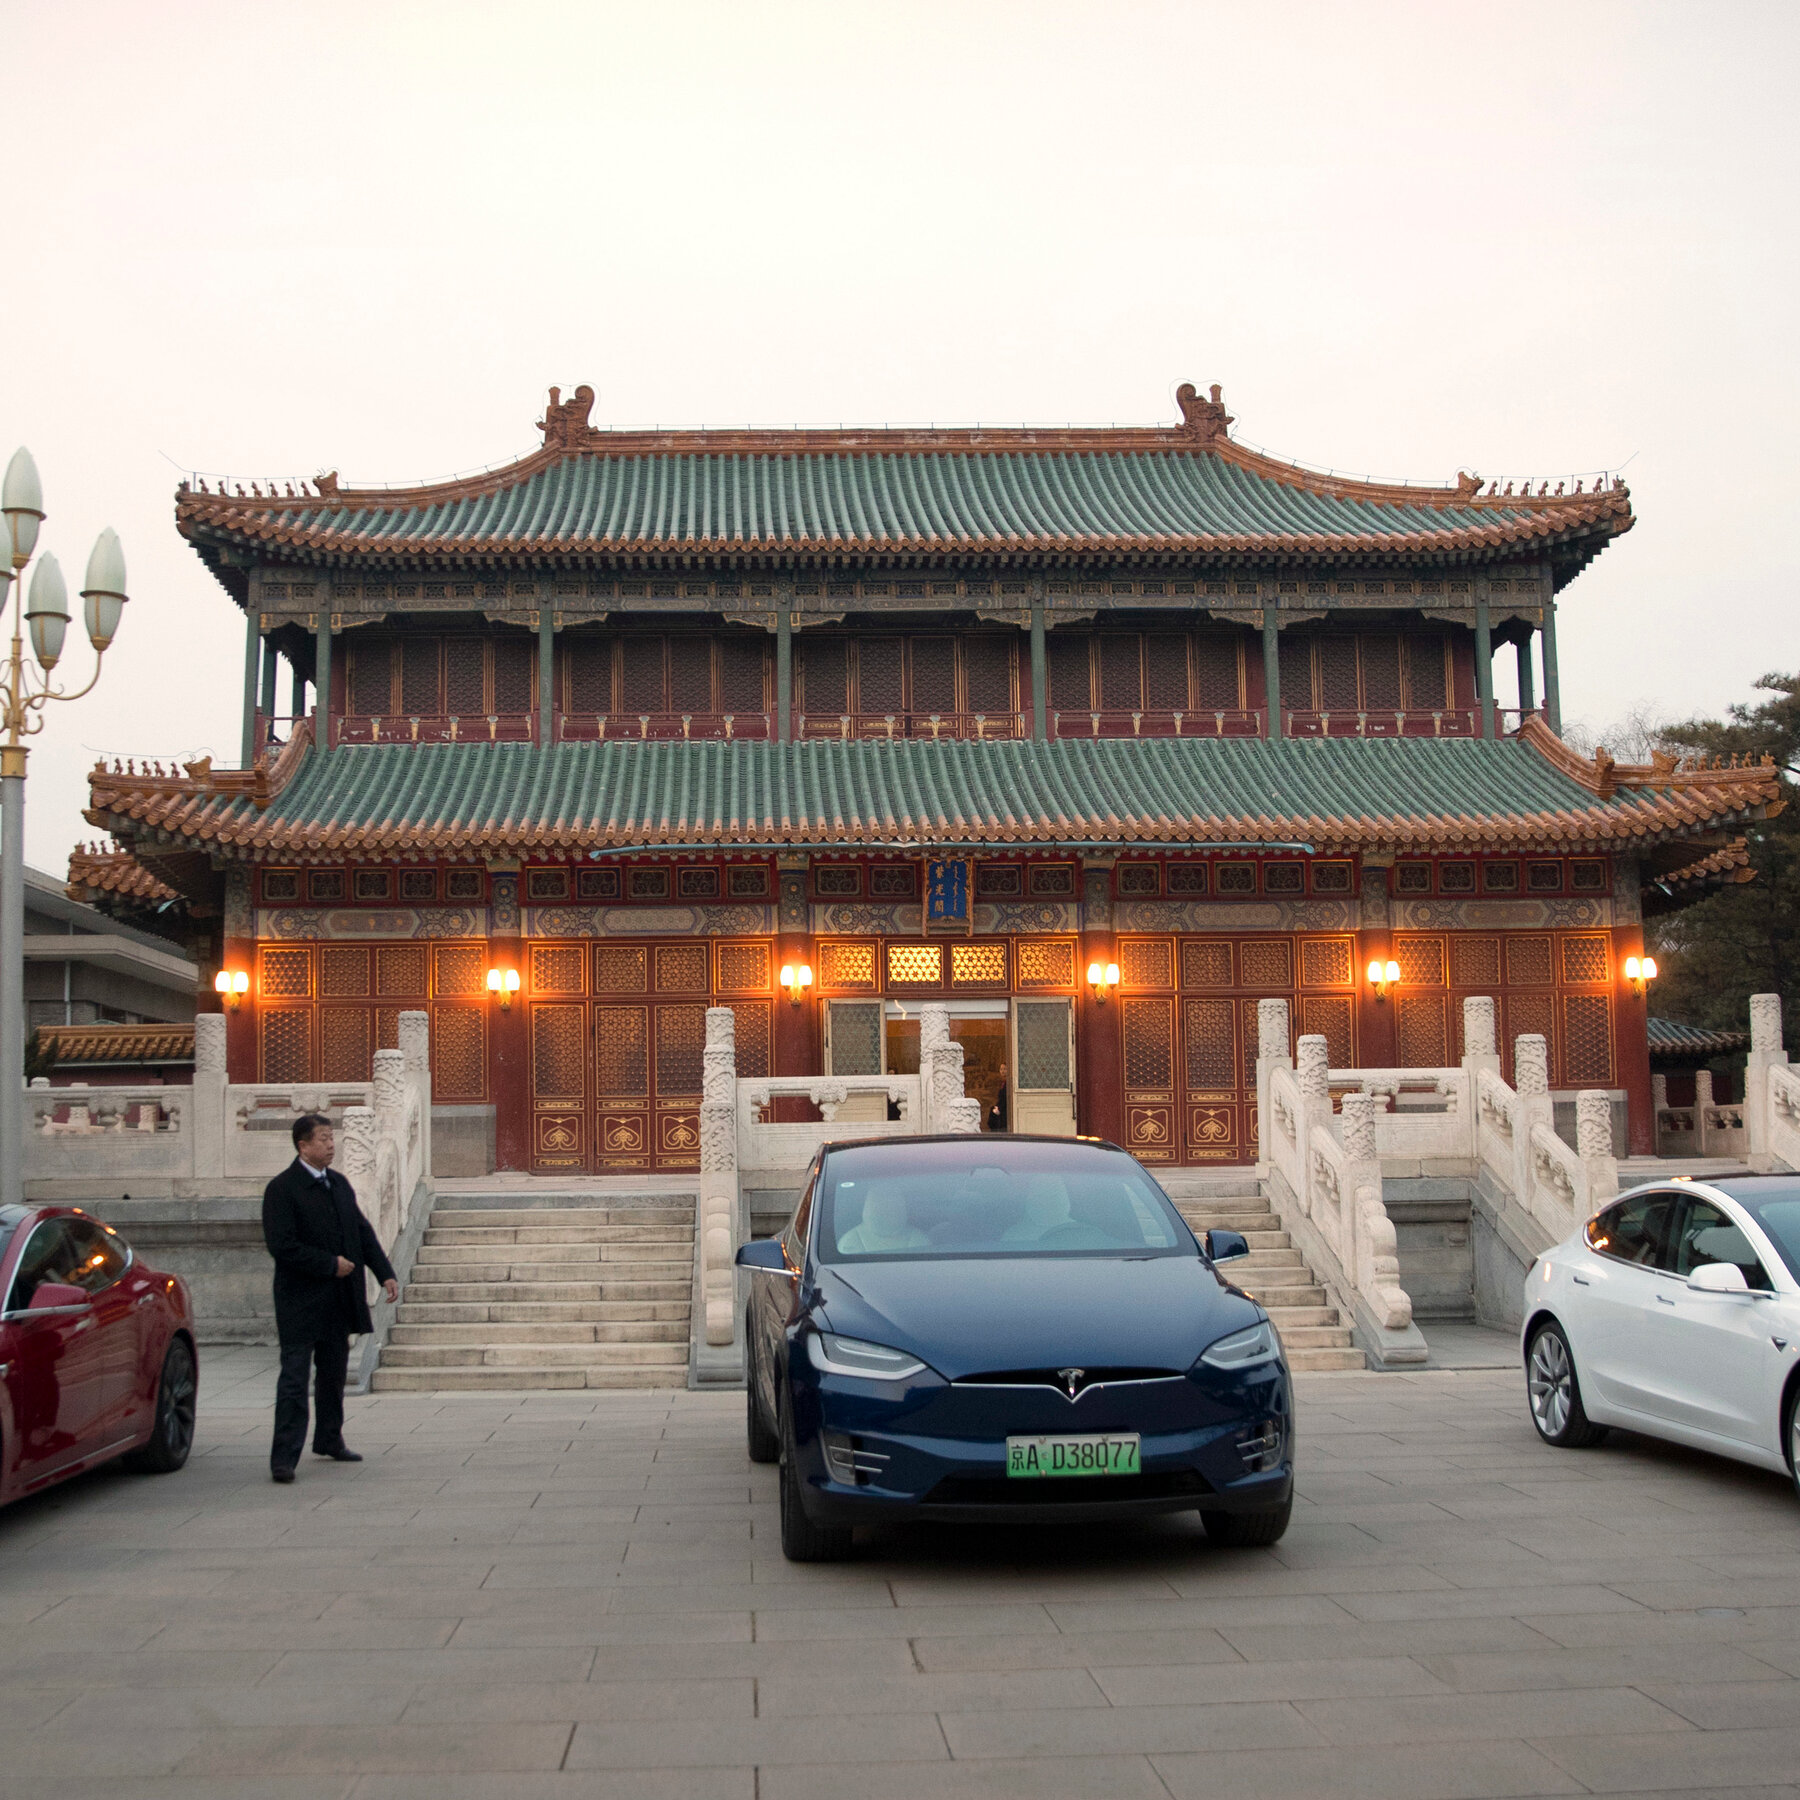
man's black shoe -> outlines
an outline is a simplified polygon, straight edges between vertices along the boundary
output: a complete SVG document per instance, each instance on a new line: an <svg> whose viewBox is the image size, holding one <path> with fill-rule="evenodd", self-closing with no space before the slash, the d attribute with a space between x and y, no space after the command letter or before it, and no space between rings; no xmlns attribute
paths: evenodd
<svg viewBox="0 0 1800 1800"><path fill-rule="evenodd" d="M315 1447L314 1454L339 1462L354 1463L364 1460L361 1454L353 1451L341 1442L332 1448Z"/></svg>
<svg viewBox="0 0 1800 1800"><path fill-rule="evenodd" d="M296 1478L296 1470L290 1467L286 1468L277 1467L271 1469L271 1477L274 1482L284 1484L292 1484Z"/></svg>

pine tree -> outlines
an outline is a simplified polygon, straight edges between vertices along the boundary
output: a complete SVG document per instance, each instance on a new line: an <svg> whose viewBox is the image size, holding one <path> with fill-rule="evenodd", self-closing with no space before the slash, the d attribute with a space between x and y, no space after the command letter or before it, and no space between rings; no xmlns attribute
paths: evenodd
<svg viewBox="0 0 1800 1800"><path fill-rule="evenodd" d="M1662 741L1670 752L1710 756L1774 757L1786 805L1776 816L1751 823L1745 833L1755 880L1722 888L1696 904L1649 921L1650 947L1660 966L1654 1004L1658 1015L1708 1029L1746 1029L1750 994L1770 991L1782 995L1786 1043L1800 1047L1800 854L1800 736L1800 676L1770 674L1755 685L1772 697L1756 705L1734 704L1725 720L1696 719L1665 728Z"/></svg>

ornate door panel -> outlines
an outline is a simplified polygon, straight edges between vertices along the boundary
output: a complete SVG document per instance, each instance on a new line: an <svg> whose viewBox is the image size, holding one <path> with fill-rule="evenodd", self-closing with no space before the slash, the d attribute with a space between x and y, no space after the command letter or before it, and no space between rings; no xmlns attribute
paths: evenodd
<svg viewBox="0 0 1800 1800"><path fill-rule="evenodd" d="M580 1001L532 1002L530 1012L530 1047L532 1094L532 1167L542 1169L577 1170L587 1167L585 1066L588 1008Z"/></svg>
<svg viewBox="0 0 1800 1800"><path fill-rule="evenodd" d="M669 1168L699 1168L700 1117L705 1029L705 1001L691 1003L659 1004L654 1009L655 1156L660 1166Z"/></svg>
<svg viewBox="0 0 1800 1800"><path fill-rule="evenodd" d="M1125 1091L1126 1147L1144 1162L1172 1162L1176 1160L1178 1139L1175 1115L1174 1001L1167 997L1131 996L1120 999Z"/></svg>
<svg viewBox="0 0 1800 1800"><path fill-rule="evenodd" d="M1187 1161L1244 1161L1245 1105L1239 1074L1239 1035L1238 1002L1229 996L1188 994L1182 1000L1183 1095L1182 1100L1183 1143Z"/></svg>
<svg viewBox="0 0 1800 1800"><path fill-rule="evenodd" d="M595 1162L600 1169L647 1168L652 1156L650 1043L650 1010L647 1005L596 1004L593 1010L596 1128Z"/></svg>

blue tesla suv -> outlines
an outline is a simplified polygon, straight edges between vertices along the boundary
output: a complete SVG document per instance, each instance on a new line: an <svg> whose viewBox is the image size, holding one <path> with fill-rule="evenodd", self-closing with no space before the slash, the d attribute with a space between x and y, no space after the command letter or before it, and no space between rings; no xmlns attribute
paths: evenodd
<svg viewBox="0 0 1800 1800"><path fill-rule="evenodd" d="M1101 1141L1013 1136L959 1136L829 1144L814 1158L793 1217L779 1237L745 1244L737 1261L753 1272L747 1319L747 1428L751 1460L778 1464L782 1545L790 1561L828 1561L848 1554L855 1524L909 1519L1068 1522L1194 1509L1218 1542L1269 1544L1286 1530L1292 1504L1293 1402L1280 1340L1266 1314L1220 1267L1247 1254L1243 1237L1219 1230L1198 1240L1144 1168L1125 1151Z"/></svg>

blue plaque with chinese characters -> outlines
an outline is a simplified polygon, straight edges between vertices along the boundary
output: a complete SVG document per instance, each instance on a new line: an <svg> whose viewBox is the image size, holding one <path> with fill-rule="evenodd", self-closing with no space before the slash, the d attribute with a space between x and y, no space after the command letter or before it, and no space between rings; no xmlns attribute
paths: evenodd
<svg viewBox="0 0 1800 1800"><path fill-rule="evenodd" d="M971 859L966 857L927 859L925 889L925 924L927 930L951 928L970 929Z"/></svg>

